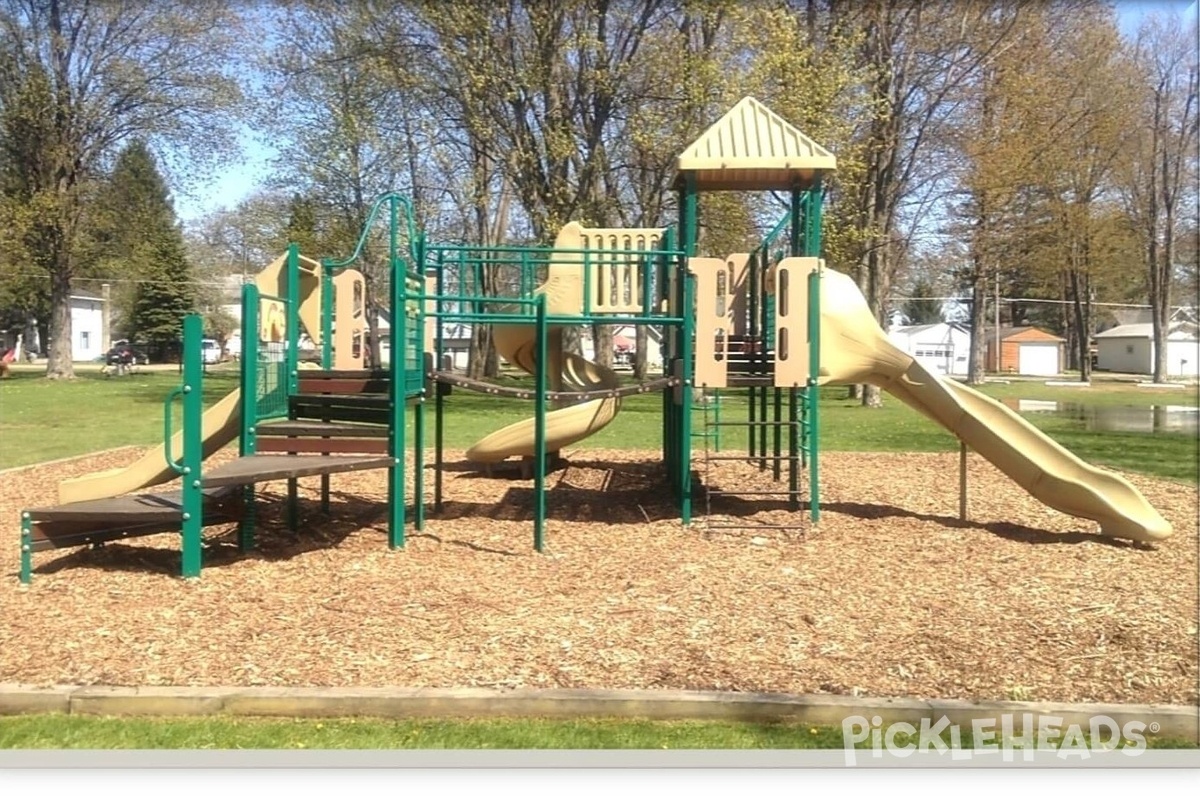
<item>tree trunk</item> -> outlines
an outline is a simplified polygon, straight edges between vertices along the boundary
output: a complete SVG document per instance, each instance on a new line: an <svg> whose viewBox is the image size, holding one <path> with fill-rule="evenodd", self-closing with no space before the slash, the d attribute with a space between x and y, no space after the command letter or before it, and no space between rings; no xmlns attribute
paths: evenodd
<svg viewBox="0 0 1200 800"><path fill-rule="evenodd" d="M611 325L600 323L592 323L592 336L594 344L594 362L604 367L612 369L613 363L613 330Z"/></svg>
<svg viewBox="0 0 1200 800"><path fill-rule="evenodd" d="M63 242L60 240L56 243L58 251L52 254L50 277L51 285L50 300L51 308L47 349L47 359L46 377L53 380L60 379L71 379L75 377L72 360L72 322L70 301L71 289L71 269L70 256Z"/></svg>
<svg viewBox="0 0 1200 800"><path fill-rule="evenodd" d="M649 331L647 325L637 325L635 329L635 354L633 367L635 380L644 381L648 373Z"/></svg>
<svg viewBox="0 0 1200 800"><path fill-rule="evenodd" d="M1091 374L1090 347L1091 310L1090 289L1090 277L1079 270L1073 269L1070 274L1070 282L1073 301L1074 354L1078 364L1081 382L1089 382Z"/></svg>

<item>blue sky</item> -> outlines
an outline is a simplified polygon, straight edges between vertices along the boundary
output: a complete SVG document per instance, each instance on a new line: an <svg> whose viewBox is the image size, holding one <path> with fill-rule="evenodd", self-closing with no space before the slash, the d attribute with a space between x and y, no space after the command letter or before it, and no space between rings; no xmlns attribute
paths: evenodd
<svg viewBox="0 0 1200 800"><path fill-rule="evenodd" d="M181 193L176 202L177 212L182 221L191 222L221 207L231 207L250 194L268 175L271 161L278 153L249 128L244 128L239 139L242 151L240 160L207 185L196 188L194 197L187 197ZM1156 12L1177 13L1188 11L1187 16L1194 18L1200 5L1196 0L1124 0L1116 3L1120 27L1126 36L1132 36L1145 15Z"/></svg>

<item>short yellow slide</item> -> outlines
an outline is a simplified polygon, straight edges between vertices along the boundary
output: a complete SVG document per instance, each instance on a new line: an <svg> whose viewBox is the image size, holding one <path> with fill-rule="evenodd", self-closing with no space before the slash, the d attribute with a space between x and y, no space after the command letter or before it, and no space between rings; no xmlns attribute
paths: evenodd
<svg viewBox="0 0 1200 800"><path fill-rule="evenodd" d="M167 464L165 446L161 444L152 448L128 467L94 473L62 482L59 487L59 500L61 504L102 499L126 494L173 480L179 475ZM207 458L240 434L240 390L234 390L204 412L202 419L203 456ZM182 431L175 433L172 438L172 453L178 459L183 453Z"/></svg>

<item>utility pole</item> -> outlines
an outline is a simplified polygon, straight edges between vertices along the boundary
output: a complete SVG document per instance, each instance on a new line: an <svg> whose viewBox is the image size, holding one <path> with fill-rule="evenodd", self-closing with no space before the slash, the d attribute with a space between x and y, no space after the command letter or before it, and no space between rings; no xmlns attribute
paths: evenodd
<svg viewBox="0 0 1200 800"><path fill-rule="evenodd" d="M995 357L994 369L997 374L1001 372L1001 350L1000 327L1000 275L997 269L995 281L995 300L994 317L995 339Z"/></svg>

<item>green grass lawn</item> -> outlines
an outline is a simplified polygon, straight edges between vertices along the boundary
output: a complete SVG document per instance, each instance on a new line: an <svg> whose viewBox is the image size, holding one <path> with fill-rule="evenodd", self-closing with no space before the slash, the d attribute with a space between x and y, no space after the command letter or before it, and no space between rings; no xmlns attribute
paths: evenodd
<svg viewBox="0 0 1200 800"><path fill-rule="evenodd" d="M82 372L75 382L45 381L38 372L20 371L0 385L0 469L71 456L124 445L149 445L162 441L163 397L180 382L177 372L146 372L121 378L107 378L95 372ZM847 398L843 387L821 389L821 447L827 451L946 451L958 448L956 438L895 399L885 398L884 407L870 410ZM1080 421L1036 413L1026 419L1089 463L1193 482L1197 480L1197 436L1180 433L1136 434L1088 430ZM1065 401L1097 406L1197 405L1196 390L1142 390L1131 384L1111 382L1084 388L1046 386L1043 382L1019 381L1007 384L986 384L982 390L991 397ZM482 395L458 389L446 399L445 442L449 448L465 448L499 427L531 416L530 402ZM579 446L618 449L657 449L661 447L661 395L627 397L615 422ZM205 403L213 403L237 386L237 373L229 364L209 372L204 381ZM722 421L745 420L748 414L745 390L722 393ZM730 428L723 430L722 447L737 450L745 447L745 429ZM428 404L428 445L433 446L433 403ZM530 386L530 379L502 378L501 382ZM704 415L697 411L693 424L699 429Z"/></svg>
<svg viewBox="0 0 1200 800"><path fill-rule="evenodd" d="M215 717L169 719L48 715L0 717L0 748L7 749L789 749L843 749L841 728L787 723L720 722L593 719L563 720L531 719L447 720L313 719L278 719ZM1194 743L1148 737L1147 746L1157 748L1192 748ZM969 728L962 731L962 747L972 747ZM902 734L896 741L903 747L907 740ZM858 746L870 747L870 740Z"/></svg>

